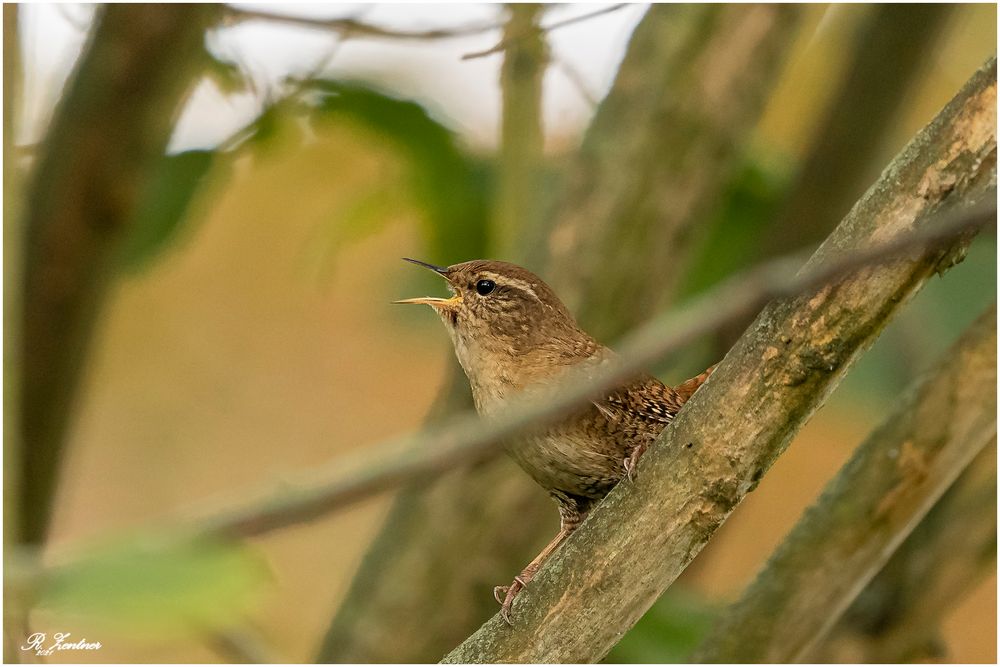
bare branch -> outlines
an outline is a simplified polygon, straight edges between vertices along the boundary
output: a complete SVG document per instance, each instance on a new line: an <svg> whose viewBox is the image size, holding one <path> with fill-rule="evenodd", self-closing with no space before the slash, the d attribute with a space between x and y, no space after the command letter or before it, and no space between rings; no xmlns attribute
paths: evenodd
<svg viewBox="0 0 1000 667"><path fill-rule="evenodd" d="M861 270L847 278L798 297L776 300L767 307L639 463L636 483L618 485L539 572L515 603L513 629L497 615L444 659L448 662L483 663L518 662L586 662L599 660L688 565L740 501L759 482L796 433L901 306L931 276L949 268L965 251L967 239L936 250L919 252ZM928 127L918 134L893 162L792 283L815 278L821 267L869 254L864 250L913 229L926 229L937 210L987 203L992 224L996 189L996 62L990 59ZM720 299L703 317L710 320L734 307ZM643 357L642 338L630 337L631 360ZM726 297L753 300L753 291L727 293Z"/></svg>
<svg viewBox="0 0 1000 667"><path fill-rule="evenodd" d="M972 588L996 570L997 516L997 452L996 438L983 450L895 553L887 564L854 601L817 650L808 653L807 660L822 663L911 663L947 659L947 651L941 637L943 618Z"/></svg>
<svg viewBox="0 0 1000 667"><path fill-rule="evenodd" d="M692 658L697 662L801 662L906 537L978 453L996 437L996 306L982 315L923 379L912 386L894 411L855 452L814 506L807 510L742 597L723 616Z"/></svg>
<svg viewBox="0 0 1000 667"><path fill-rule="evenodd" d="M591 108L596 108L600 101L599 97L592 91L579 70L565 58L561 57L557 54L551 54L550 59L555 68L559 70L576 90L582 100L588 104Z"/></svg>
<svg viewBox="0 0 1000 667"><path fill-rule="evenodd" d="M3 312L5 319L3 344L4 356L3 380L4 396L3 501L4 545L14 544L20 536L20 513L19 509L21 452L22 446L19 419L20 404L19 389L20 384L21 306L19 286L23 278L23 229L19 220L23 175L18 163L15 137L20 125L22 102L22 67L18 24L19 6L12 3L3 5L3 171L3 213L6 222L3 227L3 260L5 281L3 287Z"/></svg>

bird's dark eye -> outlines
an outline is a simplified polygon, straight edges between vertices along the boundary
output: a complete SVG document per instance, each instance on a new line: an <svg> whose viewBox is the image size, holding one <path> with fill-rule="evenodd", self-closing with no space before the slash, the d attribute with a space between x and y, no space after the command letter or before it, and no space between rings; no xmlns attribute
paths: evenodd
<svg viewBox="0 0 1000 667"><path fill-rule="evenodd" d="M495 282L491 280L484 279L477 282L476 285L476 289L477 293L484 296L490 294L495 288Z"/></svg>

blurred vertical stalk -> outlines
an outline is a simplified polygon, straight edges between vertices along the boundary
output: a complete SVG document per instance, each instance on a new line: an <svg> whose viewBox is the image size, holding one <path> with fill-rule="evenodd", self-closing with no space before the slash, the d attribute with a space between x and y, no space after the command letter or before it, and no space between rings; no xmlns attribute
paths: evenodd
<svg viewBox="0 0 1000 667"><path fill-rule="evenodd" d="M848 211L878 174L883 154L890 156L896 152L898 146L886 146L884 140L892 123L896 122L912 88L931 57L936 53L935 44L953 8L945 4L921 4L917 5L881 4L866 8L870 15L855 37L856 45L851 62L815 134L813 143L776 221L769 228L764 241L764 255L773 256L819 244Z"/></svg>
<svg viewBox="0 0 1000 667"><path fill-rule="evenodd" d="M995 571L997 530L997 452L995 441L982 451L852 604L819 647L807 658L814 662L907 663L947 660L947 649L941 637L943 618L970 589Z"/></svg>
<svg viewBox="0 0 1000 667"><path fill-rule="evenodd" d="M741 155L742 143L755 124L782 63L801 15L801 7L766 5L679 5L653 5L635 32L610 94L600 105L581 148L548 239L551 271L556 291L598 339L610 340L653 316L671 300L680 277L688 267L692 247L702 236L705 220L715 208Z"/></svg>
<svg viewBox="0 0 1000 667"><path fill-rule="evenodd" d="M502 106L497 195L493 224L493 255L500 258L512 258L523 256L526 230L536 229L540 220L542 187L541 183L544 136L542 117L542 85L548 62L547 43L538 23L545 5L527 3L508 5L510 17L505 25L503 41L509 44L505 52L500 74Z"/></svg>
<svg viewBox="0 0 1000 667"><path fill-rule="evenodd" d="M22 76L18 24L18 4L3 4L3 174L4 218L3 249L4 271L4 406L4 490L3 494L4 544L9 547L19 534L18 495L18 470L20 458L20 433L17 420L19 379L18 370L20 366L17 353L20 345L20 301L22 236L17 217L18 170L15 149L15 141L21 103Z"/></svg>
<svg viewBox="0 0 1000 667"><path fill-rule="evenodd" d="M581 245L575 254L561 256L544 277L582 300L575 303L583 327L603 335L619 335L641 319L632 306L609 298L598 308L585 307L588 295L608 297L625 280L639 301L647 302L666 287L661 281L674 267L654 265L650 255L662 252L661 241L673 250L670 260L681 264L689 246L663 240L684 235L701 222L701 214L716 200L743 137L757 117L796 26L800 10L790 6L652 5L634 32L613 87L586 134L555 215L555 228ZM494 585L508 582L558 528L555 507L507 458L456 472L428 487L403 490L394 503L385 526L369 551L319 650L318 662L435 662L498 609L490 593ZM660 220L655 217L684 188L683 204ZM707 108L714 109L692 135L692 117ZM653 236L643 243L633 236L641 221ZM582 277L571 259L585 257L591 272ZM608 247L628 238L630 255L619 254ZM529 238L545 238L544 231L520 228ZM649 214L640 220L631 215L638 210Z"/></svg>
<svg viewBox="0 0 1000 667"><path fill-rule="evenodd" d="M22 362L20 427L23 444L20 487L21 539L28 544L43 543L50 521L62 453L91 338L112 275L113 251L132 221L141 193L164 150L191 79L191 70L202 55L204 31L220 8L210 5L121 5L102 7L75 72L57 108L27 188L23 218L24 240L23 328L19 353Z"/></svg>
<svg viewBox="0 0 1000 667"><path fill-rule="evenodd" d="M4 367L3 374L4 401L3 450L3 536L5 557L9 555L20 534L19 491L19 470L21 462L21 444L18 414L20 323L20 301L22 236L18 218L18 171L15 150L16 131L19 127L22 83L22 68L18 27L18 4L3 4L3 211L4 219L3 242L4 283L3 292L4 325L3 340ZM3 656L5 663L19 663L21 656L19 648L27 629L25 605L19 593L4 582L4 633Z"/></svg>

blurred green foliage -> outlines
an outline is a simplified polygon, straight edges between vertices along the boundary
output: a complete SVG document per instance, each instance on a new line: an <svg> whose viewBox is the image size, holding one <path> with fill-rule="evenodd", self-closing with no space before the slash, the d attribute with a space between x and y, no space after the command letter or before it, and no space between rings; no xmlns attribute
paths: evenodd
<svg viewBox="0 0 1000 667"><path fill-rule="evenodd" d="M248 549L229 543L175 539L158 536L143 536L103 545L70 565L49 570L40 586L38 607L66 617L85 619L87 623L115 630L145 635L183 635L227 626L247 610L269 575L263 561Z"/></svg>
<svg viewBox="0 0 1000 667"><path fill-rule="evenodd" d="M407 164L407 182L414 202L422 213L424 237L435 261L451 263L461 258L481 257L487 254L487 224L491 202L491 171L485 162L477 160L462 149L455 133L435 118L416 101L400 99L366 84L328 80L307 82L304 98L319 118L351 121L359 124L394 146Z"/></svg>
<svg viewBox="0 0 1000 667"><path fill-rule="evenodd" d="M689 655L711 628L722 608L705 602L704 597L675 585L666 593L659 600L620 641L605 658L604 663L684 663Z"/></svg>
<svg viewBox="0 0 1000 667"><path fill-rule="evenodd" d="M737 168L712 218L705 223L709 231L687 273L679 295L682 299L707 290L750 264L761 252L761 240L779 209L791 180L791 165L788 160L751 152L744 157L741 165Z"/></svg>
<svg viewBox="0 0 1000 667"><path fill-rule="evenodd" d="M141 201L135 222L122 244L119 255L121 268L132 273L145 269L156 256L177 238L183 225L190 227L193 216L192 202L207 181L209 172L222 162L214 150L191 150L163 157Z"/></svg>
<svg viewBox="0 0 1000 667"><path fill-rule="evenodd" d="M366 130L375 139L386 142L406 166L403 182L385 182L362 194L345 210L333 212L331 233L325 235L333 253L344 244L378 233L392 218L392 213L405 210L408 203L415 206L421 215L421 231L431 258L446 263L488 255L488 221L493 189L493 161L472 155L462 147L456 134L416 101L402 99L364 83L317 79L298 82L293 97L283 98L265 107L255 120L234 136L233 147L224 146L211 150L192 150L165 156L145 195L132 229L121 247L120 264L125 271L136 272L146 269L191 223L193 202L210 176L224 179L230 164L226 154L250 147L260 153L270 148L284 123L302 113L308 122L351 123ZM232 86L240 74L235 66L213 58L213 80L221 77Z"/></svg>

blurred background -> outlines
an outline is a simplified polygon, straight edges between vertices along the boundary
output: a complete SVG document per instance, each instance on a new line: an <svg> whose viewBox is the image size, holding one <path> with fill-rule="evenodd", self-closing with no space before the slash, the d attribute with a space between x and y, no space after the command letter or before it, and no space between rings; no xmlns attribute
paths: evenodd
<svg viewBox="0 0 1000 667"><path fill-rule="evenodd" d="M391 307L392 299L441 292L442 286L398 259L408 255L444 265L484 255L528 264L552 282L592 331L611 344L631 327L766 257L817 246L897 152L996 50L995 5L901 6L816 4L794 9L795 16L760 28L751 10L686 29L693 7L657 18L666 33L633 36L649 6L564 4L510 11L502 5L226 5L205 33L206 52L173 118L164 157L117 249L67 425L47 549L55 549L180 516L220 495L258 488L420 427L431 412L457 405L451 344L431 310ZM429 615L446 619L451 600L395 617L391 632L365 629L365 585L349 591L358 569L392 513L394 494L386 494L329 517L255 538L239 554L219 556L220 573L199 597L178 584L147 594L177 598L164 605L122 603L129 579L104 572L63 598L87 596L88 605L42 606L31 615L30 628L102 642L101 651L50 656L48 662L226 662L255 646L276 661L314 661L322 646L327 659L379 659L361 640L342 654L343 637L365 634L398 661L433 659L451 647L406 648ZM996 239L979 238L962 264L930 284L907 306L668 594L614 650L609 661L681 661L726 602L734 600L801 514L913 378L929 365L996 296ZM4 6L5 78L20 81L3 126L15 138L4 169L28 177L100 9L90 4ZM645 295L622 256L636 246L628 225L582 245L565 241L587 233L587 216L615 217L603 191L627 198L642 178L604 188L596 160L643 144L663 153L653 177L682 184L662 191L645 183L633 210L637 220L668 218L679 232L642 231L638 243L673 242L648 265L676 267L661 278L665 294ZM555 507L504 461L488 474L503 477L505 499L535 531L506 545L498 526L474 525L500 551L467 594L483 598L456 631L460 640L490 610L492 585L506 582L557 527ZM941 616L941 661L996 662L996 582L994 558ZM727 332L654 369L666 383L676 383L720 358L740 331ZM711 38L738 54L745 35L757 35L731 99L719 63L697 50ZM694 88L716 75L724 84L704 106L725 108L717 127L692 124ZM617 74L643 71L643 63L678 69L654 81ZM425 564L377 590L409 589ZM698 58L656 51L670 36ZM458 512L424 517L431 524L467 520ZM352 612L328 630L339 606L350 596ZM468 505L488 504L494 487L484 486ZM23 205L23 190L13 189L4 205ZM509 48L468 60L507 38ZM646 100L643 86L671 87ZM5 214L5 239L20 237ZM20 284L7 261L6 283ZM472 554L461 565L480 568Z"/></svg>

